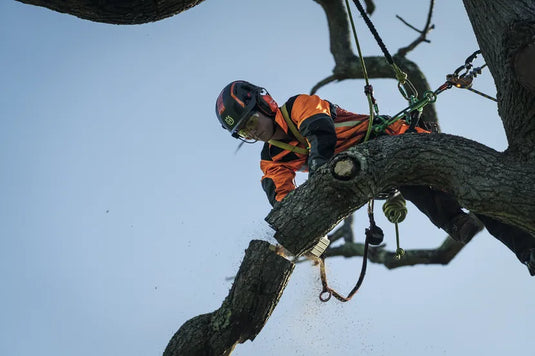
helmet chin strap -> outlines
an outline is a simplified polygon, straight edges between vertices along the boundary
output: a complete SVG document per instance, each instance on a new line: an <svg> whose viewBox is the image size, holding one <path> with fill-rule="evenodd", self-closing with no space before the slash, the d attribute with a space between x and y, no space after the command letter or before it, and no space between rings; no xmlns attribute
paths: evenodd
<svg viewBox="0 0 535 356"><path fill-rule="evenodd" d="M248 144L252 144L258 141L256 140L247 140L243 138L239 138L241 142L239 144L234 153L235 155L240 150L243 145L247 143Z"/></svg>

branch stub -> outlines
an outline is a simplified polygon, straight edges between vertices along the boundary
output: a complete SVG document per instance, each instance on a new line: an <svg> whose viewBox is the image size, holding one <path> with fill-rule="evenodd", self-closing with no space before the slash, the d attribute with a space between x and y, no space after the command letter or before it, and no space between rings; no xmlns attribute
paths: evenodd
<svg viewBox="0 0 535 356"><path fill-rule="evenodd" d="M361 170L361 163L357 160L350 156L346 155L339 155L334 158L331 168L331 172L334 178L339 179L337 180L347 181L355 177Z"/></svg>

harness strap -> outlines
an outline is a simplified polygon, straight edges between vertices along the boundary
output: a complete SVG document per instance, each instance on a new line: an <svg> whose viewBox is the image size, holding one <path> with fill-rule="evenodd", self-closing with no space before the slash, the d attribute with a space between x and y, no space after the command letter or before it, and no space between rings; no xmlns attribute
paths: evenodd
<svg viewBox="0 0 535 356"><path fill-rule="evenodd" d="M287 124L289 129L299 142L305 146L305 147L309 147L308 142L304 136L300 134L300 133L291 119L285 104L280 108L284 119Z"/></svg>
<svg viewBox="0 0 535 356"><path fill-rule="evenodd" d="M309 152L309 150L305 148L300 147L291 145L290 144L275 140L269 140L268 143L274 146L281 148L281 149L286 150L297 153L307 155Z"/></svg>
<svg viewBox="0 0 535 356"><path fill-rule="evenodd" d="M293 122L290 118L288 111L285 104L280 108L280 109L284 119L287 124L289 129L299 142L305 146L306 148L299 147L291 145L290 144L275 140L269 140L268 143L282 149L301 154L307 155L309 152L308 143L305 137L302 135L300 133Z"/></svg>

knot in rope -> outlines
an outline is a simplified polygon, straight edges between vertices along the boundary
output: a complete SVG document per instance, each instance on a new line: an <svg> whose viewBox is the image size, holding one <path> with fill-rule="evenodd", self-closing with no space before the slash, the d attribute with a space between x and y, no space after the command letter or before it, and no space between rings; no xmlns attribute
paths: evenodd
<svg viewBox="0 0 535 356"><path fill-rule="evenodd" d="M400 223L404 220L408 212L406 205L406 201L399 191L392 195L387 199L383 205L383 211L386 217L390 222L395 224Z"/></svg>
<svg viewBox="0 0 535 356"><path fill-rule="evenodd" d="M418 98L418 92L415 87L409 79L407 73L403 72L395 63L391 65L395 73L396 80L398 81L398 89L403 97L410 102L414 98ZM408 94L408 89L412 93Z"/></svg>
<svg viewBox="0 0 535 356"><path fill-rule="evenodd" d="M403 72L396 64L393 64L392 66L395 72L396 78L398 82L402 85L404 85L406 82L408 78L408 77L407 73Z"/></svg>

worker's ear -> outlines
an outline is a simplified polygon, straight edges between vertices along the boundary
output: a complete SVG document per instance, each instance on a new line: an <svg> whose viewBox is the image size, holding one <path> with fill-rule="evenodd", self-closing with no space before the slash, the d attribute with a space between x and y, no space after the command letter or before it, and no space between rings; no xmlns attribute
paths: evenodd
<svg viewBox="0 0 535 356"><path fill-rule="evenodd" d="M266 90L265 94L263 94L259 93L258 96L257 100L257 104L260 110L266 115L270 117L271 117L275 116L278 108L278 106L274 99L273 99Z"/></svg>

